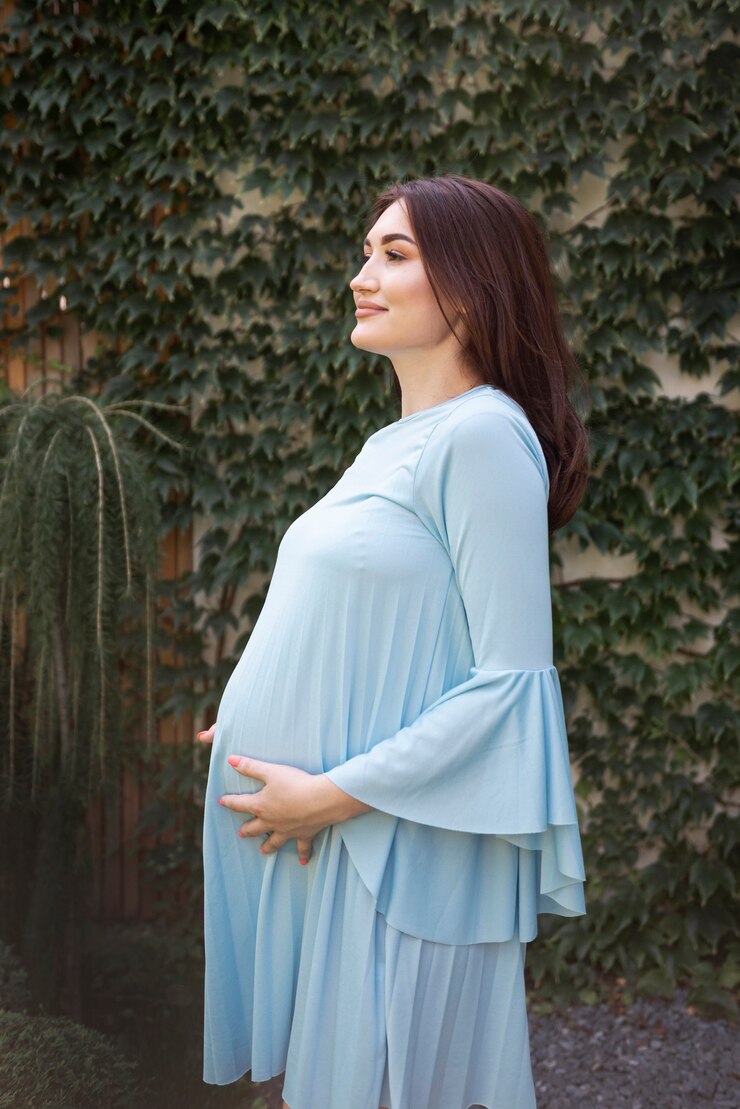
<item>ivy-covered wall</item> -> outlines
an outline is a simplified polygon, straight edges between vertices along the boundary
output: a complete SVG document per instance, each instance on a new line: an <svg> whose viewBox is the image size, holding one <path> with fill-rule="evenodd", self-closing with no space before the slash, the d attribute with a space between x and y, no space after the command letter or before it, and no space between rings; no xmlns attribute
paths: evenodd
<svg viewBox="0 0 740 1109"><path fill-rule="evenodd" d="M12 338L31 347L72 312L99 343L76 377L76 387L116 397L191 403L192 419L162 425L189 440L187 462L158 448L154 473L170 527L196 523L196 569L162 592L174 622L176 665L161 668L162 711L192 712L206 725L261 605L280 538L291 521L328 490L370 433L399 415L389 363L353 348L350 279L356 273L369 200L380 187L399 177L455 172L492 181L529 205L547 231L567 331L590 382L593 474L582 508L552 543L556 646L584 832L589 916L571 921L545 917L527 967L554 999L574 988L591 997L607 978L630 990L667 991L684 981L698 1002L733 1011L740 961L735 897L738 856L738 589L736 245L737 126L732 93L740 52L731 24L738 4L620 0L608 5L537 0L462 3L457 0L184 2L149 0L51 5L16 2L1 33L3 60L0 231L27 217L32 230L5 245L0 296L10 306L15 282L29 275L47 291ZM171 863L180 879L187 852L197 875L199 817L192 805ZM201 785L206 770L186 751L173 755L183 794Z"/></svg>

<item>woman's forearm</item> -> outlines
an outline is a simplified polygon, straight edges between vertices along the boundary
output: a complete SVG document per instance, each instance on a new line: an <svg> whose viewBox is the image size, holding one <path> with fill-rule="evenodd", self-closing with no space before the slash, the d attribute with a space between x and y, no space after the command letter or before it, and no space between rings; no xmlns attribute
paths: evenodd
<svg viewBox="0 0 740 1109"><path fill-rule="evenodd" d="M340 823L358 814L373 811L373 807L358 800L337 786L325 775L315 775L317 802L321 819L325 819L327 824L333 824Z"/></svg>

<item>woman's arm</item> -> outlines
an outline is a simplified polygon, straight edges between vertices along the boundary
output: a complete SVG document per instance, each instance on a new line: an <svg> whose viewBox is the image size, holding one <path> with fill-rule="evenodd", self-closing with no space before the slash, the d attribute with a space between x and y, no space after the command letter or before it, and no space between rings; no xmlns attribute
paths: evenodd
<svg viewBox="0 0 740 1109"><path fill-rule="evenodd" d="M326 816L326 824L337 824L362 813L373 811L373 807L348 794L336 785L324 774L314 775L317 802Z"/></svg>
<svg viewBox="0 0 740 1109"><path fill-rule="evenodd" d="M520 849L537 853L539 904L567 916L585 913L583 886L585 876L561 692L553 659L547 503L550 482L543 453L530 424L507 409L495 408L470 414L454 413L432 431L417 466L413 498L415 511L448 553L468 625L473 658L467 678L432 702L415 720L362 753L327 771L325 776L350 796L391 815L420 824L461 832L501 837Z"/></svg>
<svg viewBox="0 0 740 1109"><path fill-rule="evenodd" d="M557 783L567 787L557 818L575 811L568 802L567 750L563 750L556 675L552 664L552 626L547 519L548 478L529 424L499 407L441 421L430 435L417 466L413 497L414 510L447 552L467 620L474 662L466 679L443 694L407 726L326 773L332 782L351 796L395 816L454 830L485 833L541 831L547 767L545 741L555 741L547 757L558 756Z"/></svg>

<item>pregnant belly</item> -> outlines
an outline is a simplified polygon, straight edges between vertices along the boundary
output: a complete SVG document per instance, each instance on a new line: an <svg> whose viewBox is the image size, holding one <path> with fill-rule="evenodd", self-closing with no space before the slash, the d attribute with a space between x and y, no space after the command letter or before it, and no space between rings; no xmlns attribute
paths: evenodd
<svg viewBox="0 0 740 1109"><path fill-rule="evenodd" d="M280 677L275 675L271 681L263 671L258 682L245 668L232 675L225 689L219 706L213 755L225 758L230 754L239 754L270 762L296 766L312 773L320 773L336 762L330 750L322 750L322 736L337 735L336 723L323 719L315 697L306 697L302 691L286 689Z"/></svg>

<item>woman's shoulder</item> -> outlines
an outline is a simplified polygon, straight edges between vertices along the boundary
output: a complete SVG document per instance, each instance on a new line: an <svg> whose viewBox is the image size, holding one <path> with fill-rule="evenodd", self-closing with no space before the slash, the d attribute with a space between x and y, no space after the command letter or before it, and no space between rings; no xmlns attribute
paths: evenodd
<svg viewBox="0 0 740 1109"><path fill-rule="evenodd" d="M481 415L488 418L491 422L509 420L531 426L524 408L504 391L492 386L485 386L460 397L458 403L447 412L440 415L440 419L433 430L444 429L444 424L449 429L455 428L475 416Z"/></svg>
<svg viewBox="0 0 740 1109"><path fill-rule="evenodd" d="M484 473L487 462L493 465L501 462L502 456L522 455L535 463L547 486L549 482L546 460L540 442L523 407L501 389L487 386L461 398L450 410L440 415L431 428L419 457L420 471L434 464L434 459L447 464L456 457L463 463L467 461L474 472Z"/></svg>
<svg viewBox="0 0 740 1109"><path fill-rule="evenodd" d="M458 403L440 415L429 430L428 445L442 444L449 445L453 443L463 444L468 440L485 441L487 435L504 439L520 439L536 447L536 453L542 453L537 436L524 408L501 389L488 386L460 398Z"/></svg>

